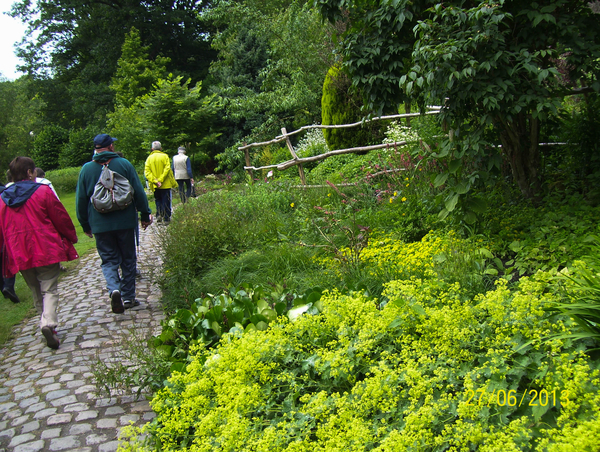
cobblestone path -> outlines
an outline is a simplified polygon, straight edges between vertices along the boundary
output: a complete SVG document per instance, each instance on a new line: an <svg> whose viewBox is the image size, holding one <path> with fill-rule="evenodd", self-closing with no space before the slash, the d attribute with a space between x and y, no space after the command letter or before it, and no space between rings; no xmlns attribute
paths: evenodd
<svg viewBox="0 0 600 452"><path fill-rule="evenodd" d="M141 425L155 417L148 403L143 397L137 401L134 394L124 394L107 398L99 397L91 372L92 364L100 359L112 356L124 337L133 331L141 333L158 333L163 316L160 304L160 290L153 282L154 276L160 267L154 239L158 226L153 225L146 231L140 231L138 266L142 276L137 279L137 298L142 304L121 314L112 314L98 256L95 251L80 259L78 265L62 276L59 283L60 302L58 335L61 342L59 350L48 349L38 327L38 316L26 321L15 330L15 337L0 350L0 452L27 452L50 451L85 452L108 452L117 450L119 430L130 423Z"/></svg>

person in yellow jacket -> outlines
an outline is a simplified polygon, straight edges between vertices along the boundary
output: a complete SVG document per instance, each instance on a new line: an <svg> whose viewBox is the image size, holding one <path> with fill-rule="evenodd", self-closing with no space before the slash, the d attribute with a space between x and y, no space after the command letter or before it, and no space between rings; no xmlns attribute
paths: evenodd
<svg viewBox="0 0 600 452"><path fill-rule="evenodd" d="M177 186L170 164L170 159L168 155L162 151L162 147L159 141L152 142L152 151L147 159L145 163L145 176L149 184L150 190L154 192L158 222L163 221L168 224L171 217L171 189Z"/></svg>

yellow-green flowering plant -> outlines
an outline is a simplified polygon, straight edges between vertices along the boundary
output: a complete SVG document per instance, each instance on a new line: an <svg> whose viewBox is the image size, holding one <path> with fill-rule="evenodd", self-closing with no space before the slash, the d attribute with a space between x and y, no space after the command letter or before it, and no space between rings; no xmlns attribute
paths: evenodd
<svg viewBox="0 0 600 452"><path fill-rule="evenodd" d="M555 297L549 286L550 275L541 273L531 278L523 278L512 291L505 280L499 279L494 290L472 297L457 283L451 284L435 278L390 281L384 294L388 301L381 309L379 301L357 293L342 294L335 291L322 295L322 313L272 325L266 330L226 336L217 349L196 351L185 373L175 372L151 402L158 416L146 427L151 443L141 450L182 451L342 451L455 450L502 451L567 450L559 445L585 444L584 437L598 431L600 368L569 340L543 340L547 335L567 330L567 317L553 318L542 308ZM120 447L127 451L127 441Z"/></svg>

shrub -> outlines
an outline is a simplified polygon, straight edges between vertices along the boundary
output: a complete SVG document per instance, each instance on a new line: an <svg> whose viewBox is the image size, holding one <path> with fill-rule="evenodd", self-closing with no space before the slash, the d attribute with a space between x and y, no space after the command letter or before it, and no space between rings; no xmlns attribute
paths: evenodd
<svg viewBox="0 0 600 452"><path fill-rule="evenodd" d="M210 192L193 199L175 210L171 224L161 240L163 246L165 275L163 283L163 292L167 299L176 304L185 299L184 306L199 296L201 293L189 293L189 286L197 287L195 281L217 260L237 255L247 249L277 239L282 223L280 216L291 210L287 193L269 185L246 187L242 192Z"/></svg>
<svg viewBox="0 0 600 452"><path fill-rule="evenodd" d="M293 322L285 321L266 330L226 336L216 351L198 351L184 373L175 372L151 402L158 416L146 427L154 443L139 450L227 450L282 451L345 450L367 451L453 449L489 451L502 450L520 451L583 443L581 436L594 435L599 426L595 418L600 406L600 369L567 341L553 340L540 343L541 336L566 330L565 318L551 319L542 307L553 298L547 292L549 274L540 274L532 279L524 278L513 293L501 280L493 291L470 299L458 284L449 284L437 279L389 282L384 296L390 301L380 310L377 301L357 293L344 295L334 292L324 295L322 315L302 317Z"/></svg>
<svg viewBox="0 0 600 452"><path fill-rule="evenodd" d="M58 169L52 171L46 172L46 178L51 181L55 189L59 193L71 193L75 192L79 175L81 168L79 167L73 167L71 168Z"/></svg>
<svg viewBox="0 0 600 452"><path fill-rule="evenodd" d="M57 125L48 125L35 137L32 155L32 157L35 162L36 166L41 168L45 171L53 170L59 167L59 156L62 150L68 141L68 131Z"/></svg>
<svg viewBox="0 0 600 452"><path fill-rule="evenodd" d="M596 345L600 344L600 259L598 255L600 244L598 237L594 237L590 255L586 257L586 261L575 261L571 271L565 270L559 276L566 284L565 297L566 301L558 302L549 309L560 312L574 319L577 324L577 328L567 336L577 341L591 339Z"/></svg>
<svg viewBox="0 0 600 452"><path fill-rule="evenodd" d="M321 289L313 288L301 294L287 291L281 286L272 287L254 286L245 284L239 288L231 287L219 294L196 299L189 309L180 309L162 323L162 333L154 339L154 346L168 360L172 363L171 370L184 371L188 361L188 355L191 349L199 345L208 348L215 347L226 333L238 334L254 330L263 331L280 316L286 316L293 319L304 313L317 314L321 309Z"/></svg>
<svg viewBox="0 0 600 452"><path fill-rule="evenodd" d="M321 103L322 111L322 125L337 125L354 123L361 121L362 115L361 108L363 104L360 96L352 91L350 78L337 66L332 66L327 74L323 86L323 94ZM385 125L380 121L370 122L352 128L332 129L324 129L323 133L328 147L332 150L343 149L381 143Z"/></svg>
<svg viewBox="0 0 600 452"><path fill-rule="evenodd" d="M571 265L575 259L579 259L590 253L590 243L582 239L588 236L597 234L600 221L600 211L588 203L580 194L567 197L559 196L546 199L545 205L537 207L526 204L503 203L499 197L495 199L489 212L483 219L481 225L482 233L490 239L489 249L505 264L499 269L517 278L523 275L529 275L539 269L543 270L560 269Z"/></svg>
<svg viewBox="0 0 600 452"><path fill-rule="evenodd" d="M277 285L281 283L285 289L303 291L313 286L325 283L322 274L322 269L313 259L314 253L312 249L290 242L283 241L279 243L270 243L215 262L200 279L203 291L215 294L226 287L238 287L245 283L254 285L263 284Z"/></svg>
<svg viewBox="0 0 600 452"><path fill-rule="evenodd" d="M93 139L96 133L88 128L84 129L77 129L70 132L68 141L62 148L59 155L59 165L61 168L80 167L85 163L91 160L93 153Z"/></svg>
<svg viewBox="0 0 600 452"><path fill-rule="evenodd" d="M311 157L323 154L329 151L324 135L323 129L316 128L307 130L304 136L299 141L295 149L296 154L301 158ZM304 170L309 170L315 167L321 162L318 161L303 164Z"/></svg>
<svg viewBox="0 0 600 452"><path fill-rule="evenodd" d="M325 179L335 183L341 183L358 181L363 180L367 173L364 168L369 166L370 158L365 155L343 154L341 155L335 155L322 161L313 169L310 172L311 181L315 183L324 183Z"/></svg>

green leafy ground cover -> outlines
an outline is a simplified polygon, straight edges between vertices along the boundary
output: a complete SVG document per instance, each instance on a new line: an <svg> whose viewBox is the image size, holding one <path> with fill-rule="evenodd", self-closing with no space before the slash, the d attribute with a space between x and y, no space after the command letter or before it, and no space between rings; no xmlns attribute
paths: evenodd
<svg viewBox="0 0 600 452"><path fill-rule="evenodd" d="M287 178L251 185L221 185L177 209L172 222L162 237L165 251L164 302L170 316L164 322L162 335L150 341L160 359L171 363L161 369L167 382L154 387L152 405L158 416L141 431L132 430L120 450L201 451L305 451L594 450L600 427L600 375L596 328L600 263L592 258L599 250L592 237L599 234L599 210L583 189L550 193L539 207L523 201L508 186L478 187L477 193L486 203L476 222L465 222L464 210L440 220L440 189L431 183L435 165L412 164L409 152L393 156L405 162L406 171L345 187L325 184L323 189L299 190ZM338 167L337 178L348 180L343 170L364 166L362 174L385 168L385 155L373 152ZM304 315L289 316L295 297L318 287ZM588 309L583 313L580 304L585 297Z"/></svg>

